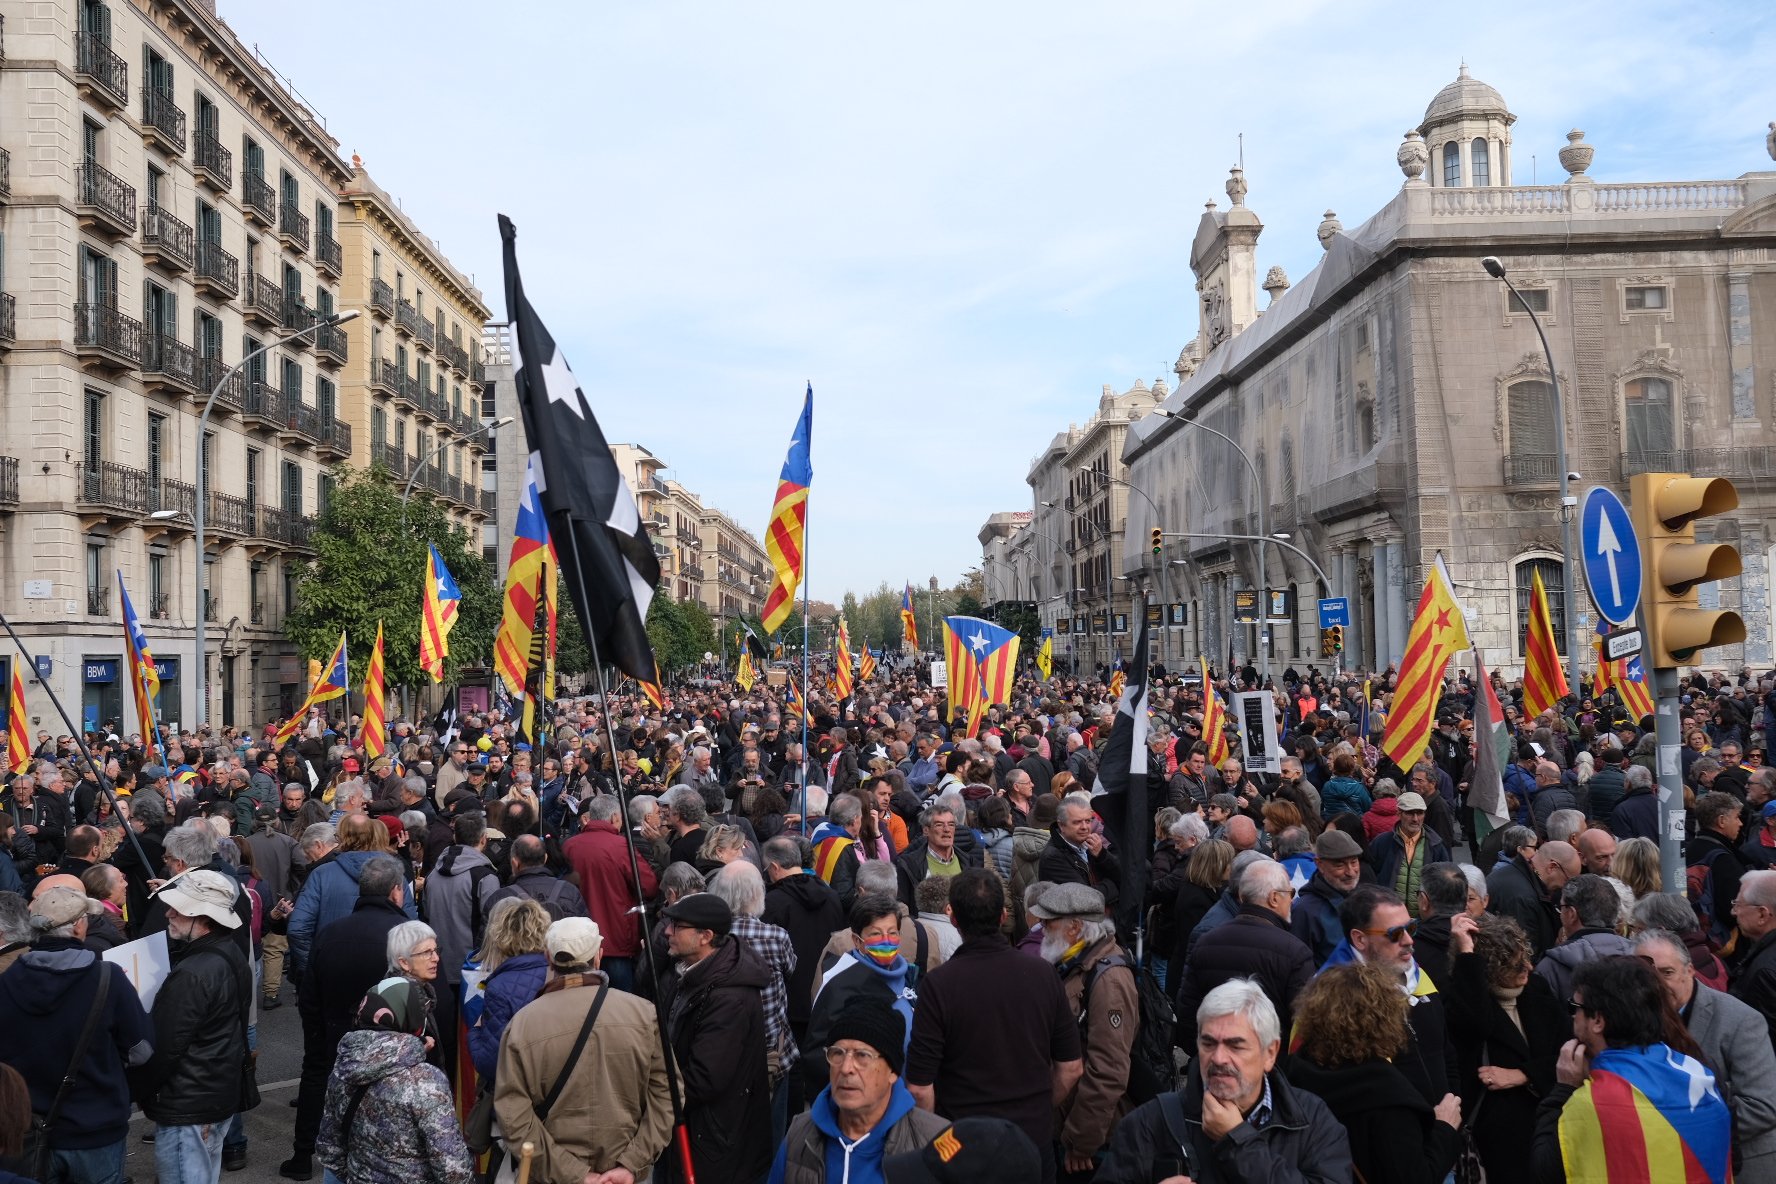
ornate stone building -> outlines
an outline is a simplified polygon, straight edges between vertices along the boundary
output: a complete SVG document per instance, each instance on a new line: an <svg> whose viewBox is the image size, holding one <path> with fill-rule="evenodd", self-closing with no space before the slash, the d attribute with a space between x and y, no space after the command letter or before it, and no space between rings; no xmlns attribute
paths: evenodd
<svg viewBox="0 0 1776 1184"><path fill-rule="evenodd" d="M1348 231L1330 211L1318 230L1324 257L1292 288L1276 268L1264 286L1273 300L1260 314L1253 285L1261 224L1246 206L1247 179L1236 170L1227 187L1232 208L1202 215L1191 255L1200 295L1198 332L1178 358L1179 385L1156 414L1131 425L1122 455L1130 482L1153 494L1166 531L1215 536L1167 541L1191 624L1165 632L1172 646L1218 654L1256 655L1256 628L1230 625L1232 594L1257 585L1254 546L1225 536L1285 533L1325 574L1280 545L1267 549L1269 585L1297 591L1295 619L1274 629L1272 652L1280 661L1317 661L1316 597L1347 594L1353 601L1346 662L1371 667L1397 662L1427 565L1444 554L1486 659L1509 674L1518 671L1529 584L1541 571L1563 636L1555 426L1548 368L1526 309L1479 262L1496 254L1546 326L1565 399L1568 456L1576 490L1602 483L1625 495L1632 473L1670 470L1731 477L1741 490L1741 509L1703 532L1739 545L1746 572L1717 591L1747 622L1746 644L1710 654L1711 666L1775 661L1768 601L1776 555L1776 219L1776 173L1760 170L1721 180L1615 183L1590 176L1595 150L1576 129L1557 156L1568 175L1562 184L1513 185L1510 113L1501 95L1464 70L1433 102L1397 152L1406 183L1387 205ZM1128 532L1144 540L1154 514L1139 497L1128 504ZM1231 447L1190 420L1232 436L1252 458L1255 476ZM1587 644L1596 622L1581 591L1578 634ZM1139 577L1145 555L1128 548L1118 570ZM1756 167L1753 137L1738 168Z"/></svg>

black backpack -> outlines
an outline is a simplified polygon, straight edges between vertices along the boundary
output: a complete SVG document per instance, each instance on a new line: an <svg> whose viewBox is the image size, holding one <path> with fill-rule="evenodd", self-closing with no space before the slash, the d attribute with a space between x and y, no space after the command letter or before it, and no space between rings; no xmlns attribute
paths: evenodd
<svg viewBox="0 0 1776 1184"><path fill-rule="evenodd" d="M1080 1022L1082 1034L1089 1019L1089 1002L1092 989L1100 975L1114 966L1129 967L1134 976L1138 1001L1138 1024L1132 1049L1127 1095L1131 1104L1138 1105L1178 1087L1178 1076L1172 1049L1176 1018L1175 1006L1148 969L1134 965L1125 951L1099 959L1088 972L1081 1001Z"/></svg>

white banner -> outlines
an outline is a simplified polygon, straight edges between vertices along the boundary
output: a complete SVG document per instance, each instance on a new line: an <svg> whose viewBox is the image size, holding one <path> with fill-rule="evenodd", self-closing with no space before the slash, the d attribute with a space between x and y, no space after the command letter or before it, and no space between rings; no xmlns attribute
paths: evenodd
<svg viewBox="0 0 1776 1184"><path fill-rule="evenodd" d="M1276 705L1272 694L1266 690L1236 693L1234 711L1244 750L1243 760L1247 771L1278 775L1281 771L1282 750L1277 728Z"/></svg>
<svg viewBox="0 0 1776 1184"><path fill-rule="evenodd" d="M120 965L138 992L144 1010L151 1009L158 991L170 973L170 958L166 932L161 931L107 950L101 955L104 960Z"/></svg>

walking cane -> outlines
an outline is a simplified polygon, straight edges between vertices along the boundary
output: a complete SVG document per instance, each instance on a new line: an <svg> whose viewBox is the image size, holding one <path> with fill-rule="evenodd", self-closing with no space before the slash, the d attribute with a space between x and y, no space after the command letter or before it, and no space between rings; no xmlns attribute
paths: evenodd
<svg viewBox="0 0 1776 1184"><path fill-rule="evenodd" d="M515 1179L517 1184L529 1184L529 1178L532 1160L535 1153L535 1143L526 1140L520 1147L520 1160Z"/></svg>

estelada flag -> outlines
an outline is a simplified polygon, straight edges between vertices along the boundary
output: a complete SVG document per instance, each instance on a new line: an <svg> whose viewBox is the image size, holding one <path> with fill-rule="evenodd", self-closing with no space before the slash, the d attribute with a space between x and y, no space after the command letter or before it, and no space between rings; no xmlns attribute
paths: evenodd
<svg viewBox="0 0 1776 1184"><path fill-rule="evenodd" d="M295 735L308 711L313 706L345 695L349 681L346 634L342 632L336 647L326 665L320 668L308 695L289 720L278 728L273 739L274 746L281 747Z"/></svg>
<svg viewBox="0 0 1776 1184"><path fill-rule="evenodd" d="M1591 1060L1588 1079L1567 1100L1559 1113L1558 1134L1566 1180L1575 1184L1602 1184L1613 1181L1655 1181L1676 1184L1727 1184L1731 1179L1731 1115L1708 1068L1695 1059L1659 1043L1637 1048L1606 1048Z"/></svg>
<svg viewBox="0 0 1776 1184"><path fill-rule="evenodd" d="M1009 702L1016 671L1017 654L1020 642L1018 635L995 624L976 617L952 616L944 619L946 657L949 663L951 712L961 709L966 711L967 735L974 736L990 704Z"/></svg>
<svg viewBox="0 0 1776 1184"><path fill-rule="evenodd" d="M804 547L809 489L812 480L811 441L812 388L809 382L804 405L786 454L766 533L766 550L773 566L773 580L760 619L767 633L775 632L788 616L805 569Z"/></svg>
<svg viewBox="0 0 1776 1184"><path fill-rule="evenodd" d="M422 603L419 664L435 684L443 681L445 659L448 654L448 635L456 622L461 594L435 545L428 545L428 561Z"/></svg>
<svg viewBox="0 0 1776 1184"><path fill-rule="evenodd" d="M159 747L153 703L153 699L160 687L157 665L124 583L122 572L118 570L118 577L125 635L127 664L133 698L137 711L146 756L152 758Z"/></svg>
<svg viewBox="0 0 1776 1184"><path fill-rule="evenodd" d="M916 619L913 604L912 587L908 584L903 592L903 598L900 610L900 615L903 627L903 641L916 650L919 644Z"/></svg>
<svg viewBox="0 0 1776 1184"><path fill-rule="evenodd" d="M1457 653L1471 648L1464 616L1454 596L1447 570L1439 554L1431 567L1411 625L1382 744L1383 751L1402 769L1411 769L1425 749L1434 720L1448 661Z"/></svg>

